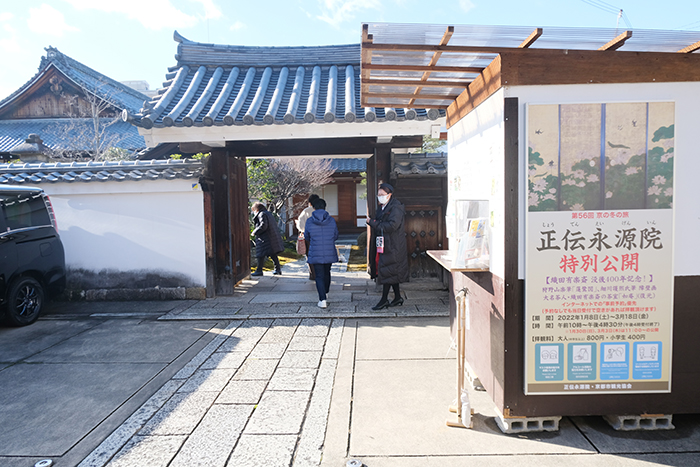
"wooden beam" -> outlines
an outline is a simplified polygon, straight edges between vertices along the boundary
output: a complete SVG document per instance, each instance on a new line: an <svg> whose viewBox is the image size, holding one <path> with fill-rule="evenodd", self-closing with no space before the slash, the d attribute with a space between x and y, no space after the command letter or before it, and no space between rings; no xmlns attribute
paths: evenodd
<svg viewBox="0 0 700 467"><path fill-rule="evenodd" d="M499 54L491 63L483 72L483 73L472 82L465 91L461 93L453 103L451 103L447 110L447 127L448 129L464 117L481 103L502 87L501 62L503 56Z"/></svg>
<svg viewBox="0 0 700 467"><path fill-rule="evenodd" d="M449 66L436 66L414 65L391 65L377 64L363 63L362 65L363 69L382 71L409 71L422 72L429 71L435 73L441 72L458 73L480 73L483 69L483 67L471 67Z"/></svg>
<svg viewBox="0 0 700 467"><path fill-rule="evenodd" d="M407 80L385 79L369 79L362 81L363 88L366 86L375 86L380 85L387 86L414 87L418 86L427 87L456 88L466 88L471 81L429 81Z"/></svg>
<svg viewBox="0 0 700 467"><path fill-rule="evenodd" d="M371 64L372 56L372 50L361 46L361 80L369 79L370 75L370 69L365 68L365 64ZM363 24L362 29L362 44L369 44L373 43L373 36L368 33L369 24Z"/></svg>
<svg viewBox="0 0 700 467"><path fill-rule="evenodd" d="M686 47L678 51L677 53L691 53L695 51L700 49L700 41L697 42Z"/></svg>
<svg viewBox="0 0 700 467"><path fill-rule="evenodd" d="M454 32L454 26L448 26L439 44L440 46L446 46L451 38ZM429 66L435 66L442 54L442 52L434 52L434 53L428 65ZM430 76L431 71L425 71L420 81L427 81ZM418 86L415 92L420 94L422 87ZM409 104L410 105L414 104L416 100L412 100Z"/></svg>
<svg viewBox="0 0 700 467"><path fill-rule="evenodd" d="M521 48L528 48L533 43L541 36L543 32L543 28L536 28L528 37L526 40L521 43L518 47Z"/></svg>
<svg viewBox="0 0 700 467"><path fill-rule="evenodd" d="M613 54L603 54L595 50L558 50L530 49L526 51L517 49L500 55L503 66L503 84L510 86L545 85L589 84L620 83L685 82L700 81L700 53L683 53L618 51Z"/></svg>
<svg viewBox="0 0 700 467"><path fill-rule="evenodd" d="M440 100L452 100L456 98L459 94L448 95L444 95L409 93L364 93L366 97L389 98L396 98L417 99ZM406 108L406 105L401 106Z"/></svg>
<svg viewBox="0 0 700 467"><path fill-rule="evenodd" d="M533 49L523 50L514 48L497 56L491 63L447 109L447 123L448 129L503 86L592 84L672 82L700 82L700 54L656 52L631 52L619 51L614 54L603 54L595 50L567 50Z"/></svg>
<svg viewBox="0 0 700 467"><path fill-rule="evenodd" d="M498 54L514 49L511 47L498 47L476 46L461 46L439 45L407 44L389 44L383 43L379 44L369 43L363 43L361 47L373 50L384 51L407 52L435 52L450 53L484 55L491 55Z"/></svg>
<svg viewBox="0 0 700 467"><path fill-rule="evenodd" d="M385 147L405 148L420 147L422 140L422 136L394 136L389 143L377 143L377 137L311 138L272 140L261 140L227 141L227 149L231 155L254 157L307 156L317 155L331 157L335 155L342 155L355 154L359 155L372 154L378 144Z"/></svg>
<svg viewBox="0 0 700 467"><path fill-rule="evenodd" d="M610 50L608 51L616 50L624 45L625 41L632 37L632 31L625 31L614 39L607 43L603 46L598 49L599 51L603 51Z"/></svg>
<svg viewBox="0 0 700 467"><path fill-rule="evenodd" d="M386 108L416 108L420 109L427 108L448 109L448 105L428 104L421 104L409 106L405 103L393 102L363 102L363 107Z"/></svg>

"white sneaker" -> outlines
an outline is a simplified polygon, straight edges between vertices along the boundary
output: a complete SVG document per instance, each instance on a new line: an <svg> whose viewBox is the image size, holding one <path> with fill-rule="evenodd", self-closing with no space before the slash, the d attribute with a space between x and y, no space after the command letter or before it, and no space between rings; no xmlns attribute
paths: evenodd
<svg viewBox="0 0 700 467"><path fill-rule="evenodd" d="M320 308L327 308L327 302L326 300L322 300L318 302L317 306Z"/></svg>

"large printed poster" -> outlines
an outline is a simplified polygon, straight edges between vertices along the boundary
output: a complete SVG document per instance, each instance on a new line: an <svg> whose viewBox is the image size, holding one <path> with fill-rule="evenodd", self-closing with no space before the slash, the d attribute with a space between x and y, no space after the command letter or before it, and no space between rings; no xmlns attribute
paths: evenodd
<svg viewBox="0 0 700 467"><path fill-rule="evenodd" d="M670 102L642 103L529 105L527 109L528 167L528 209L526 219L526 349L525 394L576 394L670 392L673 289L673 221L674 103Z"/></svg>

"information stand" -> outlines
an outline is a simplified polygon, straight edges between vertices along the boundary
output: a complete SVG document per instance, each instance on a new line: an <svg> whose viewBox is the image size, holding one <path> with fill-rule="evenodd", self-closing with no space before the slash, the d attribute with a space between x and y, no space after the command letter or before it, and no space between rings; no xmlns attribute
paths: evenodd
<svg viewBox="0 0 700 467"><path fill-rule="evenodd" d="M457 325L456 335L457 347L457 389L456 404L449 406L449 411L456 414L456 420L451 418L446 420L447 426L455 427L472 428L473 426L471 418L472 412L468 397L468 393L464 384L464 379L466 355L465 348L466 331L469 325L468 314L468 309L467 290L464 289L457 293L455 297L457 313L457 317L456 321ZM452 273L457 271L484 272L488 271L488 265L484 263L480 263L478 268L453 268L453 264L451 253L446 250L430 250L426 253L450 273L450 283Z"/></svg>

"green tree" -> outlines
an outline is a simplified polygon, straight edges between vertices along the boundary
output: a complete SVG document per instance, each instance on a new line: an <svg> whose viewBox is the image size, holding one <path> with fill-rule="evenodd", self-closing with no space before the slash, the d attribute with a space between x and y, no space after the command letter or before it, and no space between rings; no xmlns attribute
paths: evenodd
<svg viewBox="0 0 700 467"><path fill-rule="evenodd" d="M421 152L427 153L431 153L442 152L447 149L445 148L446 144L446 141L437 138L433 138L425 135L423 137L423 143L421 148Z"/></svg>
<svg viewBox="0 0 700 467"><path fill-rule="evenodd" d="M314 189L331 182L334 170L331 166L331 161L326 159L304 158L290 158L269 160L255 159L247 161L248 186L249 196L259 200L265 204L270 211L284 217L284 209L295 195L305 195L311 193Z"/></svg>

